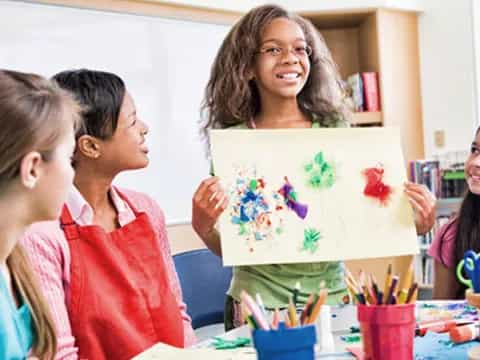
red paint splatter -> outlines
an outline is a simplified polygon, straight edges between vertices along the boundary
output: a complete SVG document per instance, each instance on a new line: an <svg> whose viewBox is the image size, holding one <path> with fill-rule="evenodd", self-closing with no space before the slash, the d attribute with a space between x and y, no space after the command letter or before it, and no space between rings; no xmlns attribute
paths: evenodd
<svg viewBox="0 0 480 360"><path fill-rule="evenodd" d="M263 178L259 178L258 180L257 178L258 186L261 188L265 188L265 182Z"/></svg>
<svg viewBox="0 0 480 360"><path fill-rule="evenodd" d="M366 177L367 183L364 189L364 195L367 196L376 198L380 201L382 205L386 205L388 202L393 191L392 187L384 183L383 183L382 179L384 175L384 171L383 166L378 166L374 168L368 168L363 171L363 175Z"/></svg>

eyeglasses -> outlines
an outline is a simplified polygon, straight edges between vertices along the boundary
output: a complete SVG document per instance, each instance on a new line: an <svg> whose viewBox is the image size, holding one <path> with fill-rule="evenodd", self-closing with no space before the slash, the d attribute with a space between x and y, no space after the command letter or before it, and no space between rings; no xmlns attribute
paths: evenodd
<svg viewBox="0 0 480 360"><path fill-rule="evenodd" d="M310 56L312 53L312 48L308 45L304 45L300 46L295 46L291 48L285 48L273 46L262 48L256 53L260 54L264 54L273 57L277 57L281 55L281 54L285 54L286 50L291 52L296 56L301 58Z"/></svg>

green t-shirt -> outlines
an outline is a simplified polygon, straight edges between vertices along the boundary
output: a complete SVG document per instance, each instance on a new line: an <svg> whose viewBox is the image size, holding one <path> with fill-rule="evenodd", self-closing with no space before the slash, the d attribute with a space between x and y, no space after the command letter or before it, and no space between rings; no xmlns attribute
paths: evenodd
<svg viewBox="0 0 480 360"><path fill-rule="evenodd" d="M292 264L280 264L245 266L238 266L233 268L233 275L230 287L227 293L236 300L240 302L240 293L243 289L252 295L260 294L264 303L265 307L272 309L278 307L286 307L298 281L301 286L301 290L298 297L298 302L304 304L311 292L318 292L321 281L325 281L325 285L329 290L329 295L327 301L330 304L337 304L341 302L343 296L347 294L346 286L344 282L344 266L342 262L333 262L304 263ZM347 127L348 123L342 120L330 119L331 120L323 123L328 127ZM232 129L246 129L249 127L245 123L229 128ZM319 123L313 121L312 128L320 128Z"/></svg>

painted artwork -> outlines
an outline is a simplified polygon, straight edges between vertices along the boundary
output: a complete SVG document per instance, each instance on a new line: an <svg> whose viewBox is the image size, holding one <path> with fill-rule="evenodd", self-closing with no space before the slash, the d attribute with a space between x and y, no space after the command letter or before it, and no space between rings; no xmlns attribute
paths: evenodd
<svg viewBox="0 0 480 360"><path fill-rule="evenodd" d="M403 191L406 174L398 130L390 128L356 128L350 129L218 130L210 131L214 169L230 199L228 207L220 218L219 228L221 235L223 261L225 265L275 264L340 260L413 254L418 252L418 248L412 210Z"/></svg>

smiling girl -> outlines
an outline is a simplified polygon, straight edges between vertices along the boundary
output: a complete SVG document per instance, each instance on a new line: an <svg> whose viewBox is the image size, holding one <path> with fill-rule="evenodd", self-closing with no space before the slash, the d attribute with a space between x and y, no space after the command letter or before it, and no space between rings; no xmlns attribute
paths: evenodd
<svg viewBox="0 0 480 360"><path fill-rule="evenodd" d="M339 73L323 38L309 21L278 6L266 5L251 10L231 30L223 42L214 62L204 101L204 109L207 115L204 125L205 132L211 128L257 129L339 127L348 127L349 114L342 101ZM320 282L324 280L329 290L329 303L339 303L347 291L343 279L343 264L339 261L301 264L276 264L256 266L242 266L234 268L232 281L227 295L225 313L225 325L227 329L238 326L242 323L239 303L241 289L251 294L260 294L267 309L285 308L297 282L302 285L298 300L302 305L310 293L318 291ZM218 218L228 205L228 199L216 176L202 181L193 198L192 225L196 232L213 252L221 256L220 237L215 227ZM425 188L415 185L408 185L406 192L418 210L417 227L431 228L434 220L434 203Z"/></svg>
<svg viewBox="0 0 480 360"><path fill-rule="evenodd" d="M470 154L467 158L465 164L465 175L468 188L463 200L458 214L438 230L429 250L429 255L434 258L434 278L433 299L465 299L465 286L460 283L456 277L456 265L463 259L464 253L468 250L480 251L480 133L479 128L476 133L471 145Z"/></svg>

